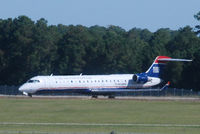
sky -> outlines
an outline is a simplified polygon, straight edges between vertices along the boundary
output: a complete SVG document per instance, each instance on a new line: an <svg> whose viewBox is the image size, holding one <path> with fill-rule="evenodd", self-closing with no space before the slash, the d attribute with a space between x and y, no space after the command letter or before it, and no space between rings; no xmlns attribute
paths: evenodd
<svg viewBox="0 0 200 134"><path fill-rule="evenodd" d="M177 30L182 27L189 25L189 26L193 27L200 23L194 19L194 14L197 14L200 10L200 0L1 0L0 9L0 18L3 19L11 18L15 18L21 15L25 15L35 21L41 18L45 18L48 22L49 25L55 25L59 24L68 25L81 25L89 27L96 25L108 27L110 25L114 25L119 26L127 31L133 28L139 28L144 29L146 28L151 31L154 32L160 28L169 28L173 30Z"/></svg>

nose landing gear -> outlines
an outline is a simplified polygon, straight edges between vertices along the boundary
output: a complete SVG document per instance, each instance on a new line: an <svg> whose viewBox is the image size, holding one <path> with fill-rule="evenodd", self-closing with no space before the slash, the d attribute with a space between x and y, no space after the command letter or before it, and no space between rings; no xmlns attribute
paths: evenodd
<svg viewBox="0 0 200 134"><path fill-rule="evenodd" d="M32 97L32 94L30 93L23 92L23 94L27 96Z"/></svg>

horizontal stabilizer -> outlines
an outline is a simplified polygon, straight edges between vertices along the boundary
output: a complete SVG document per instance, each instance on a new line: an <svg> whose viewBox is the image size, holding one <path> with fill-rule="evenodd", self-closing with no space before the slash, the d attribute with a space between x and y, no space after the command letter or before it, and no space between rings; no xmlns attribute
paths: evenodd
<svg viewBox="0 0 200 134"><path fill-rule="evenodd" d="M168 88L170 84L170 81L169 81L159 90L161 91Z"/></svg>
<svg viewBox="0 0 200 134"><path fill-rule="evenodd" d="M170 58L172 59L168 58L160 58L162 59L158 59L158 61L178 61L187 62L191 62L193 60L187 59L176 59Z"/></svg>

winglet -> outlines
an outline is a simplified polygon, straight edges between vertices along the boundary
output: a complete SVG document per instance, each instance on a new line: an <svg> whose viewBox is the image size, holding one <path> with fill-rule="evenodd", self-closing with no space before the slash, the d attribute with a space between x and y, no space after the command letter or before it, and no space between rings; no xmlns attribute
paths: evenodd
<svg viewBox="0 0 200 134"><path fill-rule="evenodd" d="M160 89L161 91L168 88L170 84L170 81L169 81Z"/></svg>

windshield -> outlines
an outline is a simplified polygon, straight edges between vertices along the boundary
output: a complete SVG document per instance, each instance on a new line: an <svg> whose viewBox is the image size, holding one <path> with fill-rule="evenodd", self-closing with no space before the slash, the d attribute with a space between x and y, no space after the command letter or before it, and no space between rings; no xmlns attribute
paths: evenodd
<svg viewBox="0 0 200 134"><path fill-rule="evenodd" d="M41 81L37 80L28 80L27 83L39 83Z"/></svg>

